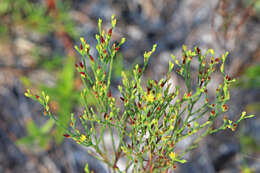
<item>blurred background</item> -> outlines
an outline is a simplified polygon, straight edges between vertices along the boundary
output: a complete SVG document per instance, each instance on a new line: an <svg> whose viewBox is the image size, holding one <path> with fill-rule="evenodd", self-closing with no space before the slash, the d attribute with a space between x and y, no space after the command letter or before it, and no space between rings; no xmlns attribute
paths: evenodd
<svg viewBox="0 0 260 173"><path fill-rule="evenodd" d="M113 87L112 94L117 95L116 87L119 83L122 69L131 67L135 63L142 63L144 50L149 50L155 42L159 45L144 75L156 78L162 77L168 68L168 62L172 53L181 58L181 48L184 43L189 49L199 45L202 51L212 47L217 57L229 50L226 67L226 71L230 76L238 79L236 84L231 88L231 97L229 110L227 114L228 118L236 120L240 115L241 111L246 110L250 115L255 113L256 117L242 122L236 132L224 131L208 137L202 141L200 146L187 156L190 161L183 165L179 165L176 172L187 173L255 173L260 172L260 52L260 0L117 0L0 0L0 173L39 173L83 172L85 164L89 162L89 166L94 172L107 173L106 168L89 156L87 150L69 139L63 139L62 132L54 126L54 122L43 116L43 108L37 103L25 97L24 92L28 87L35 92L43 90L49 94L52 100L50 109L65 123L69 122L70 112L81 112L80 102L78 98L81 87L80 77L75 72L74 64L80 61L80 56L74 51L74 45L79 44L79 39L82 35L93 48L96 44L95 35L98 31L97 24L98 17L103 19L105 29L109 28L111 15L114 14L118 20L113 39L119 41L121 37L126 37L127 40L116 59L116 65L113 74ZM209 89L209 94L215 91ZM176 83L182 82L176 79Z"/></svg>

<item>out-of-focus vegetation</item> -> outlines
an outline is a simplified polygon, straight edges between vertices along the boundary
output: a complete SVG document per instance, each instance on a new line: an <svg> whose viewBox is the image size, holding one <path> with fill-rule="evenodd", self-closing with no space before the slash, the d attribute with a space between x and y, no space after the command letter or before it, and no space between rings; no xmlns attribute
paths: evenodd
<svg viewBox="0 0 260 173"><path fill-rule="evenodd" d="M238 80L236 85L239 87L249 89L260 89L260 64L256 64L256 65L251 66L247 68L241 77L240 80ZM256 112L260 111L260 102L255 102L251 103L246 106L246 110L250 112Z"/></svg>
<svg viewBox="0 0 260 173"><path fill-rule="evenodd" d="M259 64L252 66L246 69L241 79L238 84L239 84L239 86L246 88L260 88L260 64Z"/></svg>
<svg viewBox="0 0 260 173"><path fill-rule="evenodd" d="M42 49L42 45L36 44L31 52L36 63L35 62L37 68L42 68L57 76L57 84L53 88L43 84L36 84L31 81L27 77L23 76L20 78L23 84L27 87L35 87L36 91L38 89L46 90L53 99L52 107L53 111L59 115L60 119L64 124L68 123L68 116L74 107L80 100L75 99L78 94L75 87L76 79L74 65L76 59L70 54L72 47L68 47L73 45L72 41L79 36L75 29L75 25L69 14L70 1L56 0L35 1L29 0L0 0L0 33L1 41L7 40L12 42L16 35L16 31L18 28L45 36L55 35L56 39L67 40L67 42L63 42L67 55L63 56L71 56L67 58L60 57L59 53L55 53L55 48L51 54L51 58L49 54L42 55L38 53ZM31 148L33 143L43 148L47 148L53 138L57 143L61 143L63 138L62 134L62 130L55 130L53 122L49 120L40 127L32 119L28 119L26 126L28 134L29 135L18 140L18 144L23 144ZM65 102L69 96L72 102ZM66 59L63 66L59 65ZM72 42L69 45L68 42Z"/></svg>
<svg viewBox="0 0 260 173"><path fill-rule="evenodd" d="M68 124L72 110L80 101L79 99L79 92L76 90L80 88L80 83L78 83L75 74L75 68L74 66L75 62L75 58L71 57L67 57L62 69L58 72L56 86L52 87L42 84L36 87L50 94L50 96L53 100L50 105L51 109L54 113L58 115L59 119L59 123L64 124ZM50 131L54 124L53 121L48 120L45 124L33 133L29 133L29 136L22 138L17 142L20 144L31 144L36 143L40 144L40 146L44 148L48 147L48 145L51 139L55 139L58 144L62 142L64 130L61 128L57 127L58 129L50 133ZM27 129L32 131L32 128L38 128L36 124L30 119L27 124ZM32 87L31 82L28 78L24 77L21 79L24 85ZM70 98L70 102L66 101ZM53 63L57 63L54 60ZM52 66L52 64L49 65Z"/></svg>
<svg viewBox="0 0 260 173"><path fill-rule="evenodd" d="M27 28L27 29L39 32L43 34L47 34L51 32L56 32L56 31L68 33L71 37L78 37L77 33L74 28L74 24L70 18L68 14L69 5L69 1L55 0L36 1L28 0L1 0L0 5L0 15L1 19L0 24L0 32L1 36L6 36L8 37L13 26L22 26Z"/></svg>

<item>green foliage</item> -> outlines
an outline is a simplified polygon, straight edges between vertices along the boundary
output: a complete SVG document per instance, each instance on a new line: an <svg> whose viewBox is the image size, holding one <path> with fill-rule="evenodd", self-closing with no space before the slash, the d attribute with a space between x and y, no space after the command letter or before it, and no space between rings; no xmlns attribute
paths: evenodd
<svg viewBox="0 0 260 173"><path fill-rule="evenodd" d="M176 164L181 164L186 162L184 155L198 145L199 141L208 135L228 128L234 131L241 120L254 117L252 115L247 115L244 111L237 121L227 120L226 116L223 117L223 124L218 127L213 126L214 122L222 116L222 114L228 110L227 102L230 98L229 90L230 85L236 81L224 73L224 63L228 54L228 52L221 57L215 58L214 50L210 49L203 54L199 48L189 51L185 45L182 50L183 55L181 63L173 54L172 61L169 62L168 74L158 81L150 79L146 81L142 78L150 58L157 48L155 44L151 51L144 52L144 65L141 69L137 63L129 76L123 70L122 75L122 83L118 87L121 97L119 98L112 97L111 84L111 79L114 60L116 54L125 40L123 37L117 45L110 40L117 20L112 15L111 20L112 27L106 32L101 28L102 20L98 21L99 34L96 35L97 42L96 49L98 53L98 57L94 58L90 53L90 45L86 43L85 39L81 37L81 45L74 47L82 57L82 61L76 67L81 76L84 87L81 93L81 97L84 104L84 111L79 117L71 113L71 122L69 127L49 110L50 97L43 92L41 96L38 97L29 90L24 94L27 96L38 101L44 106L46 114L56 122L64 131L64 136L72 139L83 146L90 147L96 152L89 150L91 155L103 162L114 172L126 172L130 169L134 172L168 172L176 167ZM223 82L217 87L215 100L209 101L207 90L208 85L211 81L211 76L218 69L223 76ZM178 86L172 88L170 79L174 69L184 79L186 89L185 94L181 93ZM182 151L176 149L176 144L188 137L193 135L197 135L193 143L189 147ZM110 133L113 153L110 159L104 139L106 131ZM191 65L195 58L199 62L195 80L192 76ZM127 166L123 170L119 170L117 164L120 158L125 158ZM115 143L115 133L118 135L119 143ZM198 104L199 100L204 100L204 104ZM71 102L71 97L68 97L66 102ZM116 103L121 99L121 107ZM91 64L87 70L87 63ZM194 80L196 81L195 88L193 82Z"/></svg>
<svg viewBox="0 0 260 173"><path fill-rule="evenodd" d="M29 119L26 124L26 131L27 129L28 136L21 138L15 142L18 144L27 148L36 148L39 146L44 149L47 149L49 145L49 141L51 137L51 135L49 134L55 122L53 119L49 119L43 126L39 127L38 127L32 119Z"/></svg>
<svg viewBox="0 0 260 173"><path fill-rule="evenodd" d="M65 62L61 71L58 72L58 78L55 87L49 87L45 85L41 85L39 88L47 92L53 100L53 103L58 107L56 112L59 117L58 121L61 124L68 124L73 107L79 103L80 99L79 92L75 90L74 86L75 80L75 67L74 69L75 58L67 57ZM41 148L46 149L51 140L51 139L55 139L58 144L62 142L63 139L64 129L58 126L57 129L53 129L53 133L50 133L51 127L55 126L54 125L53 120L48 120L42 127L38 127L32 119L26 125L28 134L29 135L18 140L18 144L26 144L27 147L32 147L28 144L38 144ZM24 85L28 87L32 85L31 81L27 77L22 77L21 80ZM50 66L54 66L51 63ZM37 134L30 134L35 133ZM56 61L53 62L56 63Z"/></svg>
<svg viewBox="0 0 260 173"><path fill-rule="evenodd" d="M68 12L69 6L70 6L68 1L65 2L61 0L55 0L55 7L48 7L47 1L39 2L33 2L29 0L0 0L0 15L1 19L6 19L0 21L0 34L4 36L8 30L8 29L12 29L13 25L21 25L29 29L45 34L56 31L68 33L71 37L75 38L79 36L78 35L75 29L75 24L71 19Z"/></svg>
<svg viewBox="0 0 260 173"><path fill-rule="evenodd" d="M41 85L40 88L48 93L58 105L58 109L57 114L59 117L58 121L62 124L67 125L70 119L70 116L69 116L72 111L73 106L79 103L79 93L74 89L75 73L74 65L75 63L75 58L69 57L65 59L67 60L66 61L61 72L59 72L58 77L57 83L56 83L55 87L49 87L45 85ZM62 142L63 136L64 131L63 128L57 127L58 128L57 133L55 139L58 143Z"/></svg>
<svg viewBox="0 0 260 173"><path fill-rule="evenodd" d="M246 70L242 76L241 79L236 82L236 86L239 87L250 89L259 89L260 87L260 64L256 64L256 65L250 67L246 69ZM258 112L260 109L260 103L258 102L254 102L256 103L251 103L246 106L246 110L249 112Z"/></svg>
<svg viewBox="0 0 260 173"><path fill-rule="evenodd" d="M242 144L245 152L246 153L253 153L260 152L260 147L257 143L256 139L250 135L242 135L240 136L241 146Z"/></svg>
<svg viewBox="0 0 260 173"><path fill-rule="evenodd" d="M258 64L253 66L252 66L247 69L246 70L243 75L242 78L238 81L237 85L241 87L248 88L260 88L260 75L259 77L260 71L260 64Z"/></svg>
<svg viewBox="0 0 260 173"><path fill-rule="evenodd" d="M244 128L244 126L242 126L242 130L240 132L240 137L239 135L241 149L242 151L242 157L241 172L244 173L253 173L255 172L253 168L249 168L248 165L246 158L247 156L248 158L248 154L252 154L256 153L260 151L260 147L257 143L256 139L251 135L249 134L245 134L242 132Z"/></svg>

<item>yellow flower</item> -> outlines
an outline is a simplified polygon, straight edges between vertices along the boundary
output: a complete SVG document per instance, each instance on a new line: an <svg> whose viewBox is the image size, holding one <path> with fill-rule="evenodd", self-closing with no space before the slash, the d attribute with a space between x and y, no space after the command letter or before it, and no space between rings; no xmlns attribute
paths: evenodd
<svg viewBox="0 0 260 173"><path fill-rule="evenodd" d="M80 137L80 141L83 142L86 140L86 136L82 134Z"/></svg>
<svg viewBox="0 0 260 173"><path fill-rule="evenodd" d="M169 155L169 157L173 160L175 160L177 155L175 154L177 153L171 152Z"/></svg>
<svg viewBox="0 0 260 173"><path fill-rule="evenodd" d="M149 102L149 101L152 102L154 101L154 96L150 91L149 95L146 96L146 101Z"/></svg>
<svg viewBox="0 0 260 173"><path fill-rule="evenodd" d="M159 101L162 97L162 94L160 93L157 94L157 98Z"/></svg>

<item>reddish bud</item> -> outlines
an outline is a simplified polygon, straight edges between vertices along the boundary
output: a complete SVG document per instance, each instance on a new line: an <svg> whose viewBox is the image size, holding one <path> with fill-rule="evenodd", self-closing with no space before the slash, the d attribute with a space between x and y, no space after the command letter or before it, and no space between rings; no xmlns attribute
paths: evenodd
<svg viewBox="0 0 260 173"><path fill-rule="evenodd" d="M111 97L111 88L109 88L108 98L109 97Z"/></svg>
<svg viewBox="0 0 260 173"><path fill-rule="evenodd" d="M187 97L191 97L192 93L190 91L187 95Z"/></svg>
<svg viewBox="0 0 260 173"><path fill-rule="evenodd" d="M78 64L75 64L75 67L78 68Z"/></svg>
<svg viewBox="0 0 260 173"><path fill-rule="evenodd" d="M93 93L96 97L97 99L98 97L98 96L97 92L93 92Z"/></svg>
<svg viewBox="0 0 260 173"><path fill-rule="evenodd" d="M100 40L102 44L105 42L103 36L100 36Z"/></svg>
<svg viewBox="0 0 260 173"><path fill-rule="evenodd" d="M107 54L107 50L105 50L102 52L106 55Z"/></svg>
<svg viewBox="0 0 260 173"><path fill-rule="evenodd" d="M94 62L94 58L90 55L89 56L90 60L93 62Z"/></svg>
<svg viewBox="0 0 260 173"><path fill-rule="evenodd" d="M130 124L133 125L136 123L130 118L129 121L130 119Z"/></svg>
<svg viewBox="0 0 260 173"><path fill-rule="evenodd" d="M231 79L231 77L227 75L226 77L225 77L227 81L230 81Z"/></svg>
<svg viewBox="0 0 260 173"><path fill-rule="evenodd" d="M89 48L86 48L86 51L88 55L89 53Z"/></svg>
<svg viewBox="0 0 260 173"><path fill-rule="evenodd" d="M80 74L86 76L85 72L80 72Z"/></svg>
<svg viewBox="0 0 260 173"><path fill-rule="evenodd" d="M117 165L115 163L113 167L115 169L119 169Z"/></svg>
<svg viewBox="0 0 260 173"><path fill-rule="evenodd" d="M141 73L142 71L141 67L140 69L139 67L138 72Z"/></svg>
<svg viewBox="0 0 260 173"><path fill-rule="evenodd" d="M157 111L160 111L161 108L159 107L158 106Z"/></svg>
<svg viewBox="0 0 260 173"><path fill-rule="evenodd" d="M184 65L186 62L186 56L184 56L182 57L183 63Z"/></svg>
<svg viewBox="0 0 260 173"><path fill-rule="evenodd" d="M106 112L104 115L104 119L107 119L108 118L108 114Z"/></svg>
<svg viewBox="0 0 260 173"><path fill-rule="evenodd" d="M140 110L142 106L140 102L138 102L138 107Z"/></svg>
<svg viewBox="0 0 260 173"><path fill-rule="evenodd" d="M201 79L200 88L201 88L204 81L202 80Z"/></svg>
<svg viewBox="0 0 260 173"><path fill-rule="evenodd" d="M211 115L215 115L215 110L212 110L211 113Z"/></svg>
<svg viewBox="0 0 260 173"><path fill-rule="evenodd" d="M215 60L216 63L219 63L220 61L219 57L218 59L217 57Z"/></svg>
<svg viewBox="0 0 260 173"><path fill-rule="evenodd" d="M63 134L64 137L69 138L71 136L68 134Z"/></svg>
<svg viewBox="0 0 260 173"><path fill-rule="evenodd" d="M119 98L124 102L125 99L122 97Z"/></svg>
<svg viewBox="0 0 260 173"><path fill-rule="evenodd" d="M234 131L236 130L237 126L237 124L234 124L231 130Z"/></svg>
<svg viewBox="0 0 260 173"><path fill-rule="evenodd" d="M222 106L224 111L227 111L228 110L228 106L225 104Z"/></svg>
<svg viewBox="0 0 260 173"><path fill-rule="evenodd" d="M147 92L150 93L151 89L152 88L146 87L147 88Z"/></svg>
<svg viewBox="0 0 260 173"><path fill-rule="evenodd" d="M166 82L162 82L160 85L161 89L165 84Z"/></svg>
<svg viewBox="0 0 260 173"><path fill-rule="evenodd" d="M151 113L151 112L150 110L147 114L147 117L150 117Z"/></svg>
<svg viewBox="0 0 260 173"><path fill-rule="evenodd" d="M211 104L211 105L214 109L215 105L215 104Z"/></svg>
<svg viewBox="0 0 260 173"><path fill-rule="evenodd" d="M108 35L111 36L112 36L112 28L110 28L108 32Z"/></svg>
<svg viewBox="0 0 260 173"><path fill-rule="evenodd" d="M182 121L180 118L177 123L178 126L180 126Z"/></svg>
<svg viewBox="0 0 260 173"><path fill-rule="evenodd" d="M40 97L41 96L35 95L36 99L39 99Z"/></svg>
<svg viewBox="0 0 260 173"><path fill-rule="evenodd" d="M80 50L83 50L83 47L81 43L80 46Z"/></svg>
<svg viewBox="0 0 260 173"><path fill-rule="evenodd" d="M197 46L197 53L200 54L200 52L201 52L199 48Z"/></svg>
<svg viewBox="0 0 260 173"><path fill-rule="evenodd" d="M116 46L115 51L118 51L119 49L119 47L117 47Z"/></svg>
<svg viewBox="0 0 260 173"><path fill-rule="evenodd" d="M201 79L200 88L201 88L203 84L205 79L203 78Z"/></svg>
<svg viewBox="0 0 260 173"><path fill-rule="evenodd" d="M81 68L85 67L84 66L82 62L79 63Z"/></svg>

